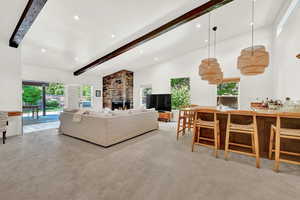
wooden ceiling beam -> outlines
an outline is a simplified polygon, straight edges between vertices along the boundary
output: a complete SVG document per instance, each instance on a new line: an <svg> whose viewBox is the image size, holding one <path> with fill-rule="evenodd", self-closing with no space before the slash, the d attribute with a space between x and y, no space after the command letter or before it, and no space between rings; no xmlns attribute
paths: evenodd
<svg viewBox="0 0 300 200"><path fill-rule="evenodd" d="M40 12L43 8L47 1L48 0L29 0L23 12L11 37L9 41L9 46L11 47L18 48L18 47L34 22L38 16Z"/></svg>
<svg viewBox="0 0 300 200"><path fill-rule="evenodd" d="M228 83L232 82L239 83L240 81L240 77L233 77L231 78L224 78L222 81L222 83Z"/></svg>
<svg viewBox="0 0 300 200"><path fill-rule="evenodd" d="M235 0L211 0L206 3L188 12L169 22L150 32L126 44L102 57L79 69L73 73L76 77L77 76L90 70L101 64L110 60L128 51L149 41L165 33L178 27L179 26L184 24L209 12L213 10L223 6Z"/></svg>

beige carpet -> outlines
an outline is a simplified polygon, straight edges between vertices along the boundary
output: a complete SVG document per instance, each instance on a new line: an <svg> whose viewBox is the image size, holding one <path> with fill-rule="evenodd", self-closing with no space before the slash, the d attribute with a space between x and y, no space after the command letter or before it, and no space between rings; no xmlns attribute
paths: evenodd
<svg viewBox="0 0 300 200"><path fill-rule="evenodd" d="M256 169L254 159L243 156L231 154L230 161L224 161L222 153L219 159L215 159L212 155L212 151L205 148L199 148L198 152L190 153L191 134L186 136L177 142L175 138L175 131L172 125L161 124L161 130L150 133L107 149L62 135L58 135L55 129L29 134L22 137L9 138L6 145L0 145L0 199L7 200L107 200L202 200L210 199L215 200L255 200L294 200L300 198L300 166L283 164L281 173L272 172L273 161L263 160L261 169Z"/></svg>

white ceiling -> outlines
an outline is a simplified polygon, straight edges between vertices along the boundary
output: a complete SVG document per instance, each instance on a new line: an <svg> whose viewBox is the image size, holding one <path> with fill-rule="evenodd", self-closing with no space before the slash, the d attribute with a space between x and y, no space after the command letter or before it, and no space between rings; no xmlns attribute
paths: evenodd
<svg viewBox="0 0 300 200"><path fill-rule="evenodd" d="M21 15L27 3L26 1L22 0L9 0L9 2L1 2L0 11L0 42L8 46L9 42L9 40L12 34Z"/></svg>
<svg viewBox="0 0 300 200"><path fill-rule="evenodd" d="M35 22L23 41L22 48L22 61L24 65L29 65L61 69L72 72L84 66L90 62L98 58L145 33L146 33L180 15L208 1L208 0L121 0L90 0L86 1L62 0L50 0L46 5L38 18ZM169 59L185 53L205 46L207 37L207 15L192 21L153 40L99 66L92 73L106 74L120 69L137 70ZM212 13L212 24L219 26L218 39L220 41L250 31L250 16L251 0L235 0L235 1L217 10ZM259 27L272 24L284 1L285 0L256 0L256 27ZM79 16L79 20L74 19L75 15ZM201 28L197 28L197 24L201 24ZM42 53L41 49L45 49L47 51Z"/></svg>

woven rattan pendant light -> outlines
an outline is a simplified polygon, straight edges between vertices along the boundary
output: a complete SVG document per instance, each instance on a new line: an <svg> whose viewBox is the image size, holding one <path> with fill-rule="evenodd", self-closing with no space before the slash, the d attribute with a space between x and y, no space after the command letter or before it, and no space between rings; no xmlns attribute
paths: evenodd
<svg viewBox="0 0 300 200"><path fill-rule="evenodd" d="M238 64L237 64L239 71L240 69L241 74L248 76L262 74L268 66L269 64L269 54L266 50L265 46L262 45L254 46L254 18L255 0L252 0L252 20L251 24L252 30L252 46L244 49L241 51L241 55L238 58Z"/></svg>
<svg viewBox="0 0 300 200"><path fill-rule="evenodd" d="M210 83L208 84L217 84L221 83L223 78L223 74L217 59L215 58L211 58L210 55L210 41L211 29L210 16L210 12L209 14L209 28L208 35L209 33L208 46L208 58L203 60L202 61L200 66L199 67L199 75L200 75L202 80L206 80ZM214 27L213 29L215 33L215 44L214 42L215 51L216 53L216 35L217 27Z"/></svg>

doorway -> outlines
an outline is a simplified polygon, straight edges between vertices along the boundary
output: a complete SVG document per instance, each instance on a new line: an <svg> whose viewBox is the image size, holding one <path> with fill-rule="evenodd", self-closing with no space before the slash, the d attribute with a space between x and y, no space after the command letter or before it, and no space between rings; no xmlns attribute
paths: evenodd
<svg viewBox="0 0 300 200"><path fill-rule="evenodd" d="M31 81L23 81L23 91L22 95L23 113L22 119L23 123L23 133L25 134L38 131L55 128L59 128L59 118L60 114L63 109L64 105L64 85L60 83L51 83Z"/></svg>

